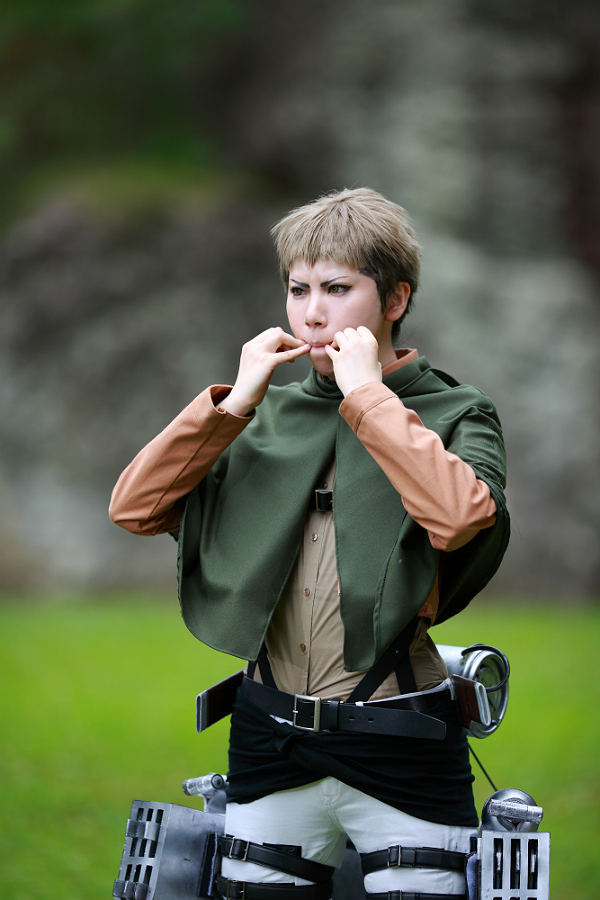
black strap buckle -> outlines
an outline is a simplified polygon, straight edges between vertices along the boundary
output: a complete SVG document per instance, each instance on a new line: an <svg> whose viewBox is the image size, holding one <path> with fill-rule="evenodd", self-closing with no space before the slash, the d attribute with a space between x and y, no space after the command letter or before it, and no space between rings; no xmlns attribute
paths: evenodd
<svg viewBox="0 0 600 900"><path fill-rule="evenodd" d="M394 866L417 866L417 850L413 847L401 847L399 843L392 847L388 847L387 867Z"/></svg>
<svg viewBox="0 0 600 900"><path fill-rule="evenodd" d="M246 882L229 879L227 879L226 900L245 900L246 890Z"/></svg>
<svg viewBox="0 0 600 900"><path fill-rule="evenodd" d="M387 858L387 867L396 867L400 865L402 849L400 845L396 845L388 847Z"/></svg>
<svg viewBox="0 0 600 900"><path fill-rule="evenodd" d="M300 730L312 732L318 732L320 727L321 699L315 696L295 694L292 715L292 722L294 726ZM312 725L300 724L299 717L304 721L312 719ZM309 707L312 703L312 709Z"/></svg>
<svg viewBox="0 0 600 900"><path fill-rule="evenodd" d="M243 861L247 860L251 841L232 837L230 846L227 854L228 858Z"/></svg>
<svg viewBox="0 0 600 900"><path fill-rule="evenodd" d="M333 491L320 488L316 488L314 492L316 510L322 512L327 512L332 511L333 505Z"/></svg>
<svg viewBox="0 0 600 900"><path fill-rule="evenodd" d="M412 847L404 848L400 845L397 845L388 847L387 860L386 867L414 867L417 865L416 860L416 849Z"/></svg>

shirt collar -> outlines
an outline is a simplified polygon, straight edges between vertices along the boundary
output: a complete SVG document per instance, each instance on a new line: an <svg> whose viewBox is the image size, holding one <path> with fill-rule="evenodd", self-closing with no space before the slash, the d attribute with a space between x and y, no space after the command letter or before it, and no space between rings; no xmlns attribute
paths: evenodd
<svg viewBox="0 0 600 900"><path fill-rule="evenodd" d="M382 375L387 375L416 360L419 355L417 349L406 348L396 349L396 361L385 366L382 370Z"/></svg>

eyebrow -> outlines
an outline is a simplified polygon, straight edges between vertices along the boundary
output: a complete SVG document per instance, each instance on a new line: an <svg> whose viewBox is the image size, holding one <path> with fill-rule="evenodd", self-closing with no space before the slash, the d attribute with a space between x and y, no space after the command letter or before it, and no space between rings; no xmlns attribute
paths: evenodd
<svg viewBox="0 0 600 900"><path fill-rule="evenodd" d="M341 275L336 278L331 279L320 283L320 287L327 287L333 283L337 283L344 279L348 275ZM309 289L310 285L298 281L294 279L290 279L290 282L293 282L295 285L304 289Z"/></svg>

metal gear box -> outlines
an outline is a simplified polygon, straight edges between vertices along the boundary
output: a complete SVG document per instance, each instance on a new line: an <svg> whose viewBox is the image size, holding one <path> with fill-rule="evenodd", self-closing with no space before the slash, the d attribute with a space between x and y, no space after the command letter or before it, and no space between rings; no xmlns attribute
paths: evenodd
<svg viewBox="0 0 600 900"><path fill-rule="evenodd" d="M483 830L478 840L478 851L480 875L480 900L548 900L549 896L550 833L530 832L526 833Z"/></svg>
<svg viewBox="0 0 600 900"><path fill-rule="evenodd" d="M199 892L210 889L214 873L214 834L223 832L225 816L169 803L134 801L126 828L125 844L119 873L113 887L113 897L119 900L188 900L209 894Z"/></svg>

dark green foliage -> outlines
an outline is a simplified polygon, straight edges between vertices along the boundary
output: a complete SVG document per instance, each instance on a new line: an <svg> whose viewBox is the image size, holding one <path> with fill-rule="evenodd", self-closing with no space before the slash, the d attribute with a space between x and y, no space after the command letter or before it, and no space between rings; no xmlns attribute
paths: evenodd
<svg viewBox="0 0 600 900"><path fill-rule="evenodd" d="M41 166L110 159L127 154L186 160L203 166L210 164L214 151L197 104L204 75L220 54L223 43L249 23L248 5L234 0L73 0L6 0L0 12L0 175L9 173L13 196L21 180Z"/></svg>

